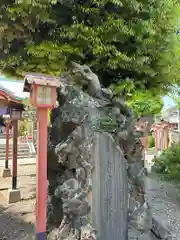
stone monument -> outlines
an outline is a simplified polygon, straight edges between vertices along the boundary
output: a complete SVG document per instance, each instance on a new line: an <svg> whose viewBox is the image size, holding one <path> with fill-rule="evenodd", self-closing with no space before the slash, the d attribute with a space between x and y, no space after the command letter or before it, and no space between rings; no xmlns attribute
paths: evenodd
<svg viewBox="0 0 180 240"><path fill-rule="evenodd" d="M93 215L94 213L93 220L94 220L93 225L96 229L99 234L99 239L107 240L112 239L127 239L127 227L128 223L127 219L128 215L128 185L126 167L126 163L122 152L115 142L113 138L109 134L105 133L98 133L95 140L96 142L93 156L95 163L94 175L92 177L92 194L93 198L92 205Z"/></svg>
<svg viewBox="0 0 180 240"><path fill-rule="evenodd" d="M57 89L57 95L59 106L51 111L51 127L49 128L48 151L48 182L47 221L48 239L55 240L96 240L110 240L108 239L118 240L137 239L143 235L148 233L152 226L152 219L150 209L145 194L143 177L145 177L142 158L142 147L139 138L138 132L135 130L130 111L122 99L113 96L112 92L108 89L101 88L98 77L94 74L88 66L73 63L73 70L63 76L64 83L63 87Z"/></svg>

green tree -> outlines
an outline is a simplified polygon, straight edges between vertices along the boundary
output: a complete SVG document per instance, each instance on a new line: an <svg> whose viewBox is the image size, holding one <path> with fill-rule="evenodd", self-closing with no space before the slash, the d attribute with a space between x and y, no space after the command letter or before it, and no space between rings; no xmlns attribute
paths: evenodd
<svg viewBox="0 0 180 240"><path fill-rule="evenodd" d="M23 76L25 72L38 72L50 74L59 75L66 69L71 60L90 65L95 72L99 75L101 82L105 87L115 83L115 89L117 94L126 92L127 88L122 86L132 85L131 91L138 89L155 89L163 92L172 84L175 79L177 59L176 54L177 37L176 33L179 15L179 0L68 0L1 0L0 5L0 68L3 73L15 76Z"/></svg>
<svg viewBox="0 0 180 240"><path fill-rule="evenodd" d="M28 131L28 121L26 120L24 120L20 122L19 129L19 136L26 136Z"/></svg>
<svg viewBox="0 0 180 240"><path fill-rule="evenodd" d="M161 98L162 97L156 94L155 96L152 92L145 91L143 92L139 92L137 91L128 102L129 107L131 108L133 113L134 117L147 116L153 116L156 114L160 113L163 107L163 102Z"/></svg>

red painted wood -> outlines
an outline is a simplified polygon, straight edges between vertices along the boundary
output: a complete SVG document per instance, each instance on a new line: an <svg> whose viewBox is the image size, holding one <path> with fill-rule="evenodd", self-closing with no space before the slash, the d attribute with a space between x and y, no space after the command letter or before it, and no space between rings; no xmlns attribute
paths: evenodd
<svg viewBox="0 0 180 240"><path fill-rule="evenodd" d="M9 155L9 123L6 123L6 161L8 161ZM8 164L7 163L7 165L8 165Z"/></svg>
<svg viewBox="0 0 180 240"><path fill-rule="evenodd" d="M47 135L48 115L48 109L46 108L38 108L37 115L38 115L37 132L37 156L36 177L36 233L45 232L46 230L46 210L47 190Z"/></svg>
<svg viewBox="0 0 180 240"><path fill-rule="evenodd" d="M12 162L12 177L17 177L17 145L18 129L18 122L17 120L13 122L13 153L12 157L13 155Z"/></svg>
<svg viewBox="0 0 180 240"><path fill-rule="evenodd" d="M21 103L21 101L16 99L15 100L15 96L13 97L14 96L9 96L8 93L4 92L6 91L0 90L0 100L3 101L3 100L7 102L7 103L11 101L12 102L17 103Z"/></svg>

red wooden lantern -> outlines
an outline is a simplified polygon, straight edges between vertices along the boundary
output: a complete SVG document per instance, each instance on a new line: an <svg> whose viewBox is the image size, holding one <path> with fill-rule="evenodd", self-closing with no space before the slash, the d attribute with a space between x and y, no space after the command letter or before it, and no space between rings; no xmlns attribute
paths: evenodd
<svg viewBox="0 0 180 240"><path fill-rule="evenodd" d="M60 86L60 79L55 77L45 76L47 75L35 74L28 74L25 76L24 91L25 92L30 92L30 101L32 105L38 108L52 108L56 106L56 87Z"/></svg>
<svg viewBox="0 0 180 240"><path fill-rule="evenodd" d="M48 135L47 137L48 114L48 109L56 106L56 87L60 86L60 79L58 78L37 74L27 74L25 78L24 87L24 91L30 92L30 98L31 104L37 108L37 153L36 186L36 240L46 240L46 210L47 188L47 141Z"/></svg>

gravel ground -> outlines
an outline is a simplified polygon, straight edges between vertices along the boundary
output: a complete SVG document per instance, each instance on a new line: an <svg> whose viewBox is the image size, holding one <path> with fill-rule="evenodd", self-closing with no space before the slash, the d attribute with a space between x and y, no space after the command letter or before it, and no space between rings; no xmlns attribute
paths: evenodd
<svg viewBox="0 0 180 240"><path fill-rule="evenodd" d="M180 189L175 186L175 185L168 182L165 182L161 180L155 179L151 177L147 177L146 180L147 192L152 208L153 215L157 216L160 220L164 226L166 226L170 231L174 240L180 240Z"/></svg>
<svg viewBox="0 0 180 240"><path fill-rule="evenodd" d="M11 186L11 178L5 179L0 178L0 240L19 240L23 239L28 240L34 239L35 231L34 232L35 214L35 165L31 165L27 166L19 166L18 171L18 186L21 190L22 201L12 204L7 204L3 196L2 192L7 188Z"/></svg>
<svg viewBox="0 0 180 240"><path fill-rule="evenodd" d="M13 204L7 204L1 193L11 186L11 178L7 179L0 179L0 240L30 240L34 239L35 231L34 232L35 214L35 165L30 165L28 166L19 166L18 171L18 185L21 190L22 199L20 202ZM153 179L147 176L146 182L149 199L152 206L153 214L161 218L164 223L173 233L173 240L180 240L180 189L177 188L172 184L160 181L161 180Z"/></svg>

